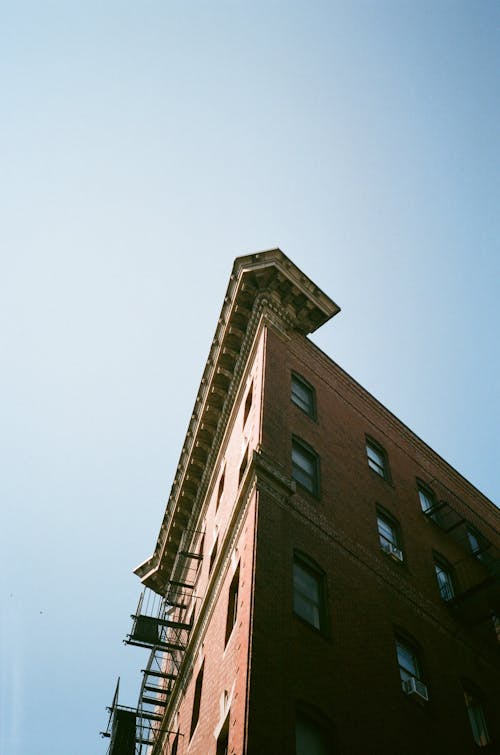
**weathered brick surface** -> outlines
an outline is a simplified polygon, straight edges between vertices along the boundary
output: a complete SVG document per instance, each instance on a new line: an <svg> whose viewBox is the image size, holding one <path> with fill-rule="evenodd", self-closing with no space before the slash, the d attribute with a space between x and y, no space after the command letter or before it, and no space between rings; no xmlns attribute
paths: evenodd
<svg viewBox="0 0 500 755"><path fill-rule="evenodd" d="M497 753L500 736L498 709L500 700L498 643L491 626L471 629L458 620L440 598L434 570L433 550L454 563L468 554L422 514L415 479L431 482L435 492L474 519L491 538L498 521L498 512L478 493L310 343L295 335L288 344L270 331L267 343L263 444L269 454L290 471L291 434L299 435L317 451L321 460L321 496L318 500L301 490L280 505L272 496L261 492L259 500L250 707L249 755L294 752L293 728L295 704L302 701L315 706L333 723L336 752L352 755L368 753L473 753L478 749L472 739L460 681L464 677L478 686L485 696L490 733L496 743L481 749ZM326 572L329 629L325 637L293 614L292 563L294 548L310 555ZM395 652L395 631L403 631L419 643L430 702L419 706L402 692ZM406 561L401 565L385 555L379 546L376 524L376 504L380 504L400 522ZM290 374L292 369L308 380L317 391L317 421L311 419L290 401ZM390 484L368 468L364 440L368 433L386 449L392 475Z"/></svg>
<svg viewBox="0 0 500 755"><path fill-rule="evenodd" d="M258 340L228 427L199 527L205 531L205 556L198 580L198 614L213 589L215 597L185 691L170 721L182 734L178 754L209 755L216 752L216 737L230 707L229 752L235 755L294 755L294 717L297 703L312 706L331 722L333 733L332 751L341 755L397 755L472 754L478 750L472 739L460 681L465 678L483 690L492 744L481 751L499 753L500 727L499 646L491 627L468 627L441 601L434 571L434 551L454 563L467 556L461 548L421 513L416 479L430 483L438 498L445 498L492 537L498 526L498 511L473 488L311 343L293 332L289 341L270 329ZM280 471L291 474L291 435L298 435L315 449L321 459L321 493L317 499L301 489L289 496L283 487L259 476L249 495L236 539L225 547L235 507L243 504L238 472L245 447L262 448ZM292 562L295 549L309 555L325 572L328 629L322 634L293 614ZM395 632L405 632L419 644L430 701L420 706L402 692L396 659ZM401 565L380 550L376 524L376 505L388 511L400 523L405 560ZM316 388L317 420L310 419L290 401L290 378L293 369ZM388 483L367 467L365 436L372 436L387 452L392 479ZM226 648L225 637L229 588L237 563L241 566L237 623ZM199 723L190 741L189 735L196 675L204 659L204 679ZM243 426L244 404L251 383L253 387L252 409ZM218 481L225 469L225 491L217 509ZM210 554L217 535L218 557L209 576Z"/></svg>

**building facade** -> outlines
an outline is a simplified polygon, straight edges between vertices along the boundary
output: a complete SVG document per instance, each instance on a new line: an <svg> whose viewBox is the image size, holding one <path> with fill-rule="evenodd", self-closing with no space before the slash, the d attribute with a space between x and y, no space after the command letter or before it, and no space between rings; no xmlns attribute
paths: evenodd
<svg viewBox="0 0 500 755"><path fill-rule="evenodd" d="M114 699L109 723L110 755L329 755L395 755L500 753L500 610L498 509L306 337L340 309L278 249L236 259L153 555L135 570L145 587L126 642L144 648L145 660L138 705L127 709Z"/></svg>

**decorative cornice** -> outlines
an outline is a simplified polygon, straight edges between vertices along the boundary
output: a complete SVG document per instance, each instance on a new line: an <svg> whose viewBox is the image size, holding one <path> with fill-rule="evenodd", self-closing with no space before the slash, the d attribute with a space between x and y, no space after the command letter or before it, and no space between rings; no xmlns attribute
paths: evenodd
<svg viewBox="0 0 500 755"><path fill-rule="evenodd" d="M162 594L174 567L181 534L201 506L206 492L228 418L237 392L238 380L242 374L259 324L264 316L281 331L294 330L304 335L313 332L321 325L339 312L339 307L306 276L278 249L236 258L208 357L155 549L152 556L136 568L135 572L148 587Z"/></svg>

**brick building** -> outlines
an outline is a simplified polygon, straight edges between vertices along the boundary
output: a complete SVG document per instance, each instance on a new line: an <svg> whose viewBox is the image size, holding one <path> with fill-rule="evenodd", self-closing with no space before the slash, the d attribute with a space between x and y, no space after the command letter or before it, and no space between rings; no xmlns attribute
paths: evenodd
<svg viewBox="0 0 500 755"><path fill-rule="evenodd" d="M223 755L373 755L500 753L500 611L498 509L306 337L338 312L339 308L278 249L236 259L153 555L135 570L145 587L127 641L146 650L138 707L126 708L114 700L109 723L110 755Z"/></svg>

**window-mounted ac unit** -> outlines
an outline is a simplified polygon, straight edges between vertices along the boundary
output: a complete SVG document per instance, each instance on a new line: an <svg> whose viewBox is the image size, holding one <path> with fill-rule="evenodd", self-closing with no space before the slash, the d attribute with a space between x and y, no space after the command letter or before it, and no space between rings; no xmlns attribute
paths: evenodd
<svg viewBox="0 0 500 755"><path fill-rule="evenodd" d="M382 544L382 550L396 560L403 562L403 554L401 549L391 543L387 542Z"/></svg>
<svg viewBox="0 0 500 755"><path fill-rule="evenodd" d="M427 686L422 682L414 677L411 677L403 682L403 689L406 694L410 696L422 699L426 701L429 699L428 694Z"/></svg>

